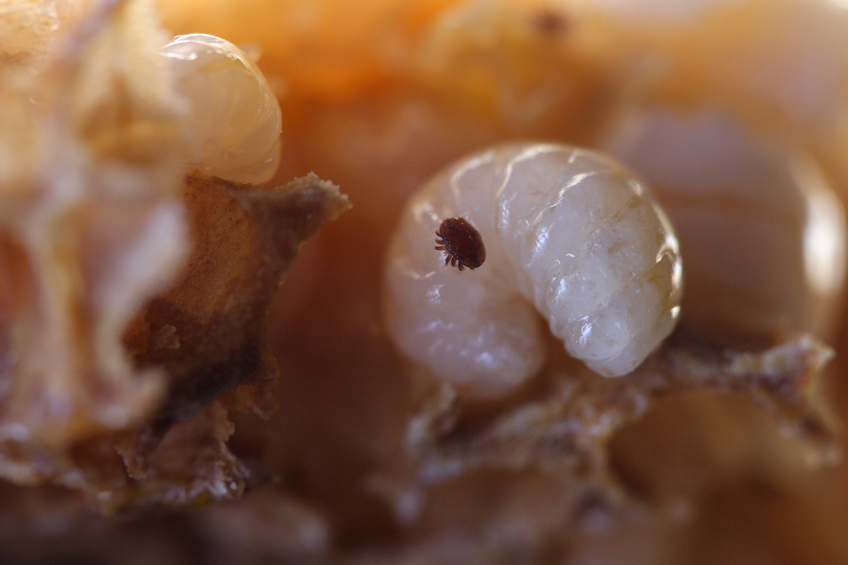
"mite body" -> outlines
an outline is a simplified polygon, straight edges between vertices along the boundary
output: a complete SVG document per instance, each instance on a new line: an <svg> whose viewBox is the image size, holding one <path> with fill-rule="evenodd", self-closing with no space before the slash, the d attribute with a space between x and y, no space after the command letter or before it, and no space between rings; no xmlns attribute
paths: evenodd
<svg viewBox="0 0 848 565"><path fill-rule="evenodd" d="M465 158L435 177L410 199L388 252L385 273L384 318L391 337L406 355L430 368L433 373L460 386L471 395L492 397L504 394L539 371L546 357L546 338L540 324L540 313L570 354L604 376L619 376L632 370L671 332L678 316L682 277L677 241L664 214L645 194L643 185L615 161L591 152L552 144L508 144ZM444 268L428 241L437 228L449 251L441 218L463 218L486 243L487 267L468 277Z"/></svg>
<svg viewBox="0 0 848 565"><path fill-rule="evenodd" d="M446 265L450 262L452 266L457 266L461 272L465 266L472 270L481 266L486 259L486 250L480 233L463 218L450 218L443 221L438 231L435 232L438 237L436 250L444 251Z"/></svg>

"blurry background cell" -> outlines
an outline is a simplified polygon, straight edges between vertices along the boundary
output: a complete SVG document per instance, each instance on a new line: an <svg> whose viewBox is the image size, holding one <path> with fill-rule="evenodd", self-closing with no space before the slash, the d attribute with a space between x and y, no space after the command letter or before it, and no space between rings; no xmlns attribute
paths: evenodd
<svg viewBox="0 0 848 565"><path fill-rule="evenodd" d="M811 471L815 459L801 442L783 437L799 426L814 436L821 421L796 413L795 428L776 412L762 413L762 398L810 392L791 378L813 380L828 354L800 338L783 348L774 342L796 331L811 331L837 345L836 382L845 382L847 339L832 336L844 316L838 300L840 215L825 185L844 202L848 197L846 94L848 13L825 0L747 0L624 2L609 0L383 0L355 3L330 0L160 0L166 24L174 33L212 33L255 55L281 105L284 145L274 185L311 171L340 185L355 207L306 244L271 309L269 345L280 367L279 410L268 422L249 414L232 416L237 431L228 445L236 455L259 462L269 483L251 499L234 503L232 511L254 517L255 532L237 531L217 507L174 520L158 549L206 563L238 561L225 547L244 547L244 560L316 558L356 562L632 562L632 546L653 563L698 562L705 554L723 562L824 563L843 561L848 491L846 468ZM585 436L568 435L572 423L554 419L529 446L513 431L569 398L578 414L605 416L593 429L610 431L623 422L575 393L592 380L560 355L543 368L547 376L502 403L432 409L420 402L434 397L390 343L380 320L380 265L403 203L416 187L447 163L491 144L516 139L538 139L614 149L662 193L685 195L703 179L720 195L711 212L671 197L705 278L687 279L683 316L691 309L691 328L715 340L739 344L733 333L767 335L766 357L712 349L705 374L746 375L758 386L736 396L693 394L658 403L644 420L615 434L604 466L628 495L634 513L610 520L608 491L588 489L577 498L559 474L545 471L546 454L570 454ZM483 467L423 479L427 453L445 457L448 470L452 448L480 449ZM669 172L640 152L650 145L669 151L686 145L711 157L721 170L702 178L699 163L672 158ZM84 521L67 520L48 539L71 543L82 530L91 538L70 545L82 556L97 555L103 529L79 530ZM15 491L3 512L42 516L41 491ZM432 414L433 443L410 451L410 422L426 423ZM749 295L744 291L709 308L720 288L748 288L757 281L773 282L777 272L781 281ZM690 368L687 347L664 350L650 362ZM533 469L497 467L499 449L537 465ZM120 529L129 544L149 545L148 528ZM716 239L702 239L698 223L716 231ZM20 530L50 532L35 519ZM693 344L684 330L672 346ZM655 382L651 364L638 382ZM848 408L843 396L833 399L838 412ZM47 49L36 32L34 54ZM720 227L729 246L716 247ZM10 296L0 280L0 302ZM593 462L578 458L572 471ZM296 533L282 540L273 531Z"/></svg>
<svg viewBox="0 0 848 565"><path fill-rule="evenodd" d="M842 204L811 157L781 147L773 140L754 137L732 119L717 113L682 114L654 108L623 119L605 146L650 183L678 231L686 272L686 291L683 304L683 318L688 328L726 345L735 341L774 342L799 333L808 333L832 341L840 321L845 269L845 219Z"/></svg>
<svg viewBox="0 0 848 565"><path fill-rule="evenodd" d="M647 145L647 125L625 145L624 124L644 114L643 124L669 116L665 146L684 145L713 157L708 180L720 196L711 212L670 199L669 208L680 210L679 229L688 234L695 267L685 282L683 320L692 309L690 328L716 341L738 343L740 338L770 345L789 334L811 331L835 344L834 331L840 325L841 215L826 185L843 201L848 194L843 156L848 149L845 122L848 14L829 2L736 0L699 2L527 1L370 2L351 7L339 2L195 2L161 1L165 20L177 33L212 32L262 53L257 61L280 97L286 141L279 177L314 171L342 186L356 207L308 243L272 309L270 339L283 374L280 410L269 431L243 438L245 447L266 441L265 460L286 489L308 496L329 514L335 536L344 543L398 535L392 510L426 504L426 496L412 488L404 441L407 419L418 410L421 393L404 375L411 371L389 343L379 317L381 261L405 199L428 177L460 156L505 140L540 139L614 149L663 196L701 187L699 162L668 158L680 178L657 177L628 152ZM652 426L651 443L674 445L673 429L688 418L710 429L740 425L725 411L696 396L682 401L669 426ZM741 453L728 447L703 464L706 475ZM465 504L491 509L491 487L468 493ZM720 283L748 290L714 304ZM823 483L845 499L847 489L836 474L828 474ZM745 478L739 472L716 489L732 493ZM638 452L646 437L630 434L620 440ZM771 464L794 453L790 444L781 444ZM692 215L716 232L705 239ZM696 521L689 531L706 532L714 526ZM794 481L788 479L777 490L792 492ZM786 510L786 525L801 516ZM439 499L447 506L455 501L454 494ZM750 512L766 511L753 500ZM749 441L767 441L758 431Z"/></svg>

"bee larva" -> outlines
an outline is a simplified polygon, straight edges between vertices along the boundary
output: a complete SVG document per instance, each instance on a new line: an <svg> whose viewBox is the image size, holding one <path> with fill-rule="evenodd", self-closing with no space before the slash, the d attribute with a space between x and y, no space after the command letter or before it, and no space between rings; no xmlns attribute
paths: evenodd
<svg viewBox="0 0 848 565"><path fill-rule="evenodd" d="M162 48L161 53L167 58L174 73L178 92L188 99L190 107L187 128L191 136L189 140L189 162L207 174L233 181L256 184L269 180L277 170L280 151L281 113L276 97L259 69L243 51L228 41L207 34L191 34L177 37Z"/></svg>
<svg viewBox="0 0 848 565"><path fill-rule="evenodd" d="M604 376L619 376L632 371L672 331L680 309L682 273L677 240L663 212L645 194L644 186L619 164L599 154L556 144L507 144L466 158L439 174L414 195L406 207L388 253L385 271L384 316L389 333L403 353L428 367L438 376L456 384L477 397L499 396L537 373L546 358L545 341L538 313L548 320L550 331L563 342L569 354ZM487 267L469 278L452 269L441 268L441 256L432 252L431 235L444 217L463 217L474 225L487 245Z"/></svg>
<svg viewBox="0 0 848 565"><path fill-rule="evenodd" d="M778 341L784 336L809 332L825 340L833 337L841 315L840 303L844 286L846 232L844 210L819 164L800 148L759 137L741 123L717 110L702 109L690 114L654 106L624 116L620 123L611 128L605 147L651 182L654 192L677 227L677 235L686 258L688 281L683 306L687 329L717 343Z"/></svg>

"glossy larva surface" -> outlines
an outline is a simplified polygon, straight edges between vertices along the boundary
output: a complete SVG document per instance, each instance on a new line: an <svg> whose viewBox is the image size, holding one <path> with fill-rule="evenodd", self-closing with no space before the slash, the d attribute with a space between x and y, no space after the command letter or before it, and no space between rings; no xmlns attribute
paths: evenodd
<svg viewBox="0 0 848 565"><path fill-rule="evenodd" d="M229 42L214 36L202 34L191 34L177 37L162 48L161 52L168 60L174 72L178 90L187 100L189 107L187 130L189 134L189 162L207 174L238 182L261 183L270 179L277 170L280 153L281 114L276 97L259 69L242 50Z"/></svg>
<svg viewBox="0 0 848 565"><path fill-rule="evenodd" d="M616 162L593 152L553 144L507 144L461 160L435 177L410 199L388 252L385 270L384 317L391 336L403 353L475 396L497 396L526 380L541 368L546 356L542 319L546 319L552 333L562 341L569 354L604 376L620 376L632 370L671 332L678 315L683 277L677 241L662 211L646 196L644 186ZM433 250L431 236L445 217L465 217L480 232L487 251L486 263L470 273L446 267L441 253Z"/></svg>
<svg viewBox="0 0 848 565"><path fill-rule="evenodd" d="M822 339L832 339L837 324L844 281L846 228L843 208L816 162L802 150L759 137L730 116L716 110L687 113L656 107L633 112L614 127L605 148L650 182L658 199L676 226L682 252L686 258L687 290L683 303L683 322L689 329L716 342L779 340L801 333L811 333Z"/></svg>

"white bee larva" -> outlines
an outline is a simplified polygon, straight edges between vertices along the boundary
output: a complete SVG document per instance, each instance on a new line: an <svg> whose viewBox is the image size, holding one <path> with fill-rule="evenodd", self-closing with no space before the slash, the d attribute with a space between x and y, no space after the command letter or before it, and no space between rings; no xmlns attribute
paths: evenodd
<svg viewBox="0 0 848 565"><path fill-rule="evenodd" d="M839 305L844 282L846 229L843 208L816 163L801 151L755 135L729 116L715 110L685 113L659 108L647 108L624 117L613 129L605 148L647 179L675 224L687 266L687 290L683 305L683 322L688 328L716 341L776 339L808 331L823 339L831 339L841 312Z"/></svg>
<svg viewBox="0 0 848 565"><path fill-rule="evenodd" d="M162 48L162 54L167 57L175 74L178 91L188 99L190 108L187 129L191 137L189 141L189 163L208 174L238 182L261 183L270 179L277 170L280 151L281 113L276 97L259 69L242 50L229 42L214 36L202 34L191 34L177 37Z"/></svg>
<svg viewBox="0 0 848 565"><path fill-rule="evenodd" d="M497 147L460 161L438 175L409 200L389 250L385 273L384 316L389 333L403 353L430 368L438 376L479 397L500 395L534 375L545 361L545 339L536 311L546 319L554 336L562 340L569 354L604 376L620 376L634 369L672 330L678 316L683 278L677 241L663 212L646 196L644 186L619 164L597 153L553 144L510 144ZM479 232L486 247L486 262L479 268L462 272L445 264L443 253L434 249L433 238L444 218L463 217Z"/></svg>

